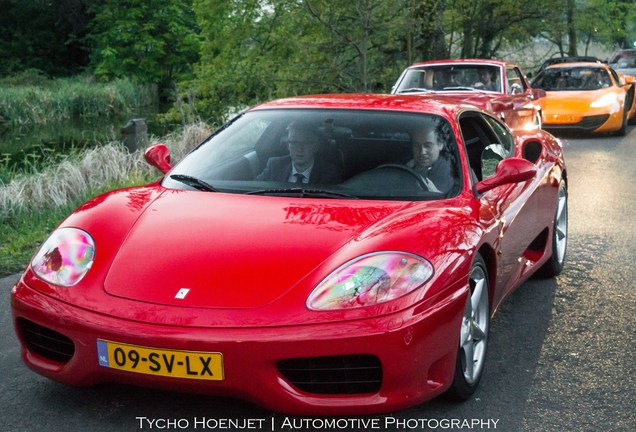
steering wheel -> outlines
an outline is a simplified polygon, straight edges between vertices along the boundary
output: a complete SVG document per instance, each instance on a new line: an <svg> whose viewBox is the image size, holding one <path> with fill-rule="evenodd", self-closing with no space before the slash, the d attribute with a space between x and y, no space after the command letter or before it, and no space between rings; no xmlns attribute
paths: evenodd
<svg viewBox="0 0 636 432"><path fill-rule="evenodd" d="M425 191L429 191L429 189L425 182L423 177L413 169L405 165L397 164L389 163L391 164L383 164L375 168L378 169L391 169L400 170L406 172L412 176L416 179L419 186Z"/></svg>

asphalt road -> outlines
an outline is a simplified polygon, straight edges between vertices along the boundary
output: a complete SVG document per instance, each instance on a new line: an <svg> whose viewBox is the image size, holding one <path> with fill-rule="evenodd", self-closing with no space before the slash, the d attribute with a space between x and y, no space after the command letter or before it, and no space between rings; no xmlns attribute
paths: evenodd
<svg viewBox="0 0 636 432"><path fill-rule="evenodd" d="M496 430L508 432L636 431L636 324L635 260L634 187L636 183L636 128L631 126L627 137L563 137L569 171L570 197L570 234L567 265L563 275L551 280L532 280L520 287L502 306L493 320L489 356L481 386L473 399L459 405L440 399L403 411L384 416L353 418L294 418L274 414L241 401L154 391L112 385L91 389L70 388L47 380L31 372L22 364L10 317L9 291L17 276L0 279L0 431L63 431L216 430L294 431L369 430L405 431L414 430Z"/></svg>

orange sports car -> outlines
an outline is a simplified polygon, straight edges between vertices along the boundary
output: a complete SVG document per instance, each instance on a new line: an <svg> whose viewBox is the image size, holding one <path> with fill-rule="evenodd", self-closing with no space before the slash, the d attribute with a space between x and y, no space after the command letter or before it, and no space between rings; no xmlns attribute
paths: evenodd
<svg viewBox="0 0 636 432"><path fill-rule="evenodd" d="M540 72L532 82L532 87L546 90L546 96L542 101L543 127L550 131L573 130L593 132L612 132L618 135L625 135L628 122L634 121L636 114L636 104L634 104L635 80L629 76L622 76L605 64L583 62L552 65Z"/></svg>

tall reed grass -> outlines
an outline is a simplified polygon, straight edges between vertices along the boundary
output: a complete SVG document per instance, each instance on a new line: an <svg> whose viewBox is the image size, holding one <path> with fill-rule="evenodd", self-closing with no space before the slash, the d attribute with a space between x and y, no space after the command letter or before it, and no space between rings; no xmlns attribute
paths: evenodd
<svg viewBox="0 0 636 432"><path fill-rule="evenodd" d="M43 124L64 120L79 119L109 119L124 115L127 111L133 108L152 105L157 103L157 93L155 87L144 85L138 85L127 79L121 79L106 83L95 82L91 77L76 77L70 78L41 81L35 84L19 85L0 81L0 124L12 127Z"/></svg>
<svg viewBox="0 0 636 432"><path fill-rule="evenodd" d="M130 154L120 142L112 142L101 146L84 150L66 158L56 165L47 167L40 172L29 175L19 175L6 185L0 185L0 217L10 219L16 215L45 209L51 207L62 207L94 190L111 183L122 183L132 178L148 181L156 176L157 171L145 162L142 149ZM165 143L171 151L172 161L178 161L188 151L210 134L210 128L202 123L185 126L181 131L169 135L159 140Z"/></svg>

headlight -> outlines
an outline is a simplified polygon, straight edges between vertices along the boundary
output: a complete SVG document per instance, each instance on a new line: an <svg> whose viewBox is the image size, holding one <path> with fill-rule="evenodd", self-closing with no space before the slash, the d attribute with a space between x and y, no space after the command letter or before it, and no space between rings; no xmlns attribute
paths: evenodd
<svg viewBox="0 0 636 432"><path fill-rule="evenodd" d="M607 93L601 97L590 104L591 107L594 108L606 107L614 105L614 104L618 104L618 101L616 95L612 93Z"/></svg>
<svg viewBox="0 0 636 432"><path fill-rule="evenodd" d="M312 310L326 310L347 309L374 305L390 301L410 293L424 284L433 274L433 267L428 261L416 255L402 252L379 252L359 257L345 264L332 273L316 287L307 299L307 307Z"/></svg>
<svg viewBox="0 0 636 432"><path fill-rule="evenodd" d="M53 232L36 254L30 266L37 276L50 283L57 285L68 287L75 285L82 279L91 267L94 259L95 247L92 237L84 231L74 228L62 228Z"/></svg>

